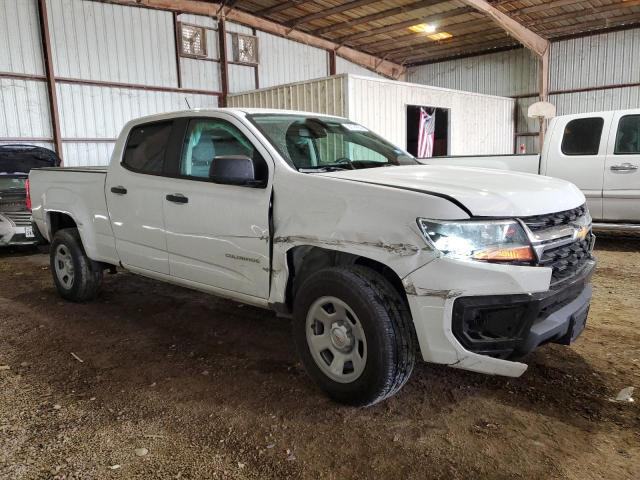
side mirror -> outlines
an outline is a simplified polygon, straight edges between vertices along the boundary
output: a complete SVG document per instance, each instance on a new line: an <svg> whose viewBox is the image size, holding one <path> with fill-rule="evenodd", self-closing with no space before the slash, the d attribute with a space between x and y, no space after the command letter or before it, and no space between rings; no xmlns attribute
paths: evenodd
<svg viewBox="0 0 640 480"><path fill-rule="evenodd" d="M214 157L209 170L209 177L213 182L223 184L253 187L264 187L267 183L263 179L267 175L261 175L265 168L264 162L261 158L253 159L243 155L227 155Z"/></svg>

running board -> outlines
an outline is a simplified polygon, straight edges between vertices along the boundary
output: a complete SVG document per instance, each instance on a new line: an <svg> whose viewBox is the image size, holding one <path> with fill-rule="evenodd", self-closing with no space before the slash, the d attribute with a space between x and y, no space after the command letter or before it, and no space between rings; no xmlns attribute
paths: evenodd
<svg viewBox="0 0 640 480"><path fill-rule="evenodd" d="M627 224L619 223L621 224L613 223L593 223L593 230L605 230L612 231L629 232L633 232L640 231L640 224Z"/></svg>

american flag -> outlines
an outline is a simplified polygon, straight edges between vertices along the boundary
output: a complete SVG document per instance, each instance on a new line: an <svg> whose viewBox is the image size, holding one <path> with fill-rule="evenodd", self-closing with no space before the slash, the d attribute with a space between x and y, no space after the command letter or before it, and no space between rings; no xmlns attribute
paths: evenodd
<svg viewBox="0 0 640 480"><path fill-rule="evenodd" d="M428 158L433 156L433 152L435 135L435 108L433 114L429 115L424 108L420 108L419 132L418 139L417 158Z"/></svg>

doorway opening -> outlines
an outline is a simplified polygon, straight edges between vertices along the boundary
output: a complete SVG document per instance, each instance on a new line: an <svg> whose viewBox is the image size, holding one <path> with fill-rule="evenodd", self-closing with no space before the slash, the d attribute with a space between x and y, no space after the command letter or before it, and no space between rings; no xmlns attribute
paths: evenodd
<svg viewBox="0 0 640 480"><path fill-rule="evenodd" d="M407 105L406 122L407 127L406 134L406 147L408 152L419 158L420 156L431 157L445 156L449 155L449 109L426 106L421 106ZM430 125L426 127L426 135L432 130L433 140L433 147L423 145L422 153L430 151L431 155L419 155L419 145L421 114L421 108L431 117L435 114L435 125L429 129Z"/></svg>

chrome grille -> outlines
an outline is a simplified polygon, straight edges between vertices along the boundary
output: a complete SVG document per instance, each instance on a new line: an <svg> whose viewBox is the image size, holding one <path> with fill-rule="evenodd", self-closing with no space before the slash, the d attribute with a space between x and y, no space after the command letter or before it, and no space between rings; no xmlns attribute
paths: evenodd
<svg viewBox="0 0 640 480"><path fill-rule="evenodd" d="M31 226L31 212L5 212L0 214L13 222L17 226Z"/></svg>
<svg viewBox="0 0 640 480"><path fill-rule="evenodd" d="M587 260L591 259L592 233L583 240L578 240L568 244L544 250L538 262L538 266L552 268L552 283L556 283L571 277L580 271Z"/></svg>
<svg viewBox="0 0 640 480"><path fill-rule="evenodd" d="M575 221L581 217L587 214L587 209L585 204L577 208L560 212L550 214L527 217L521 219L531 231L537 231L560 226L567 225Z"/></svg>
<svg viewBox="0 0 640 480"><path fill-rule="evenodd" d="M552 268L552 285L572 277L580 272L588 261L593 258L591 253L595 238L591 230L591 217L585 204L575 209L549 214L520 218L538 258L537 266Z"/></svg>

